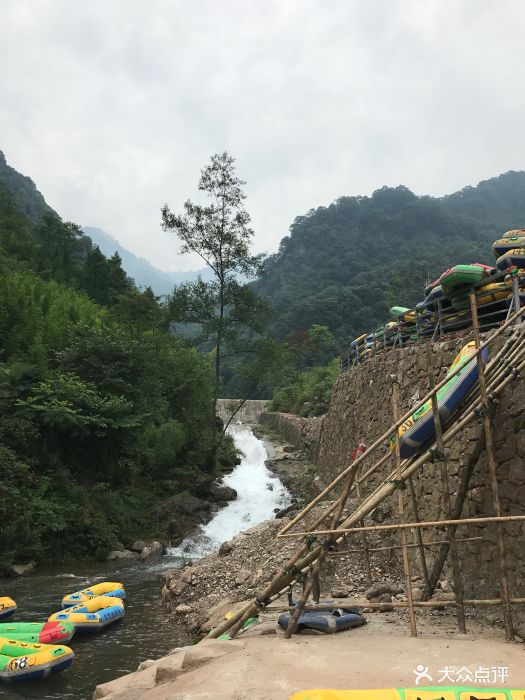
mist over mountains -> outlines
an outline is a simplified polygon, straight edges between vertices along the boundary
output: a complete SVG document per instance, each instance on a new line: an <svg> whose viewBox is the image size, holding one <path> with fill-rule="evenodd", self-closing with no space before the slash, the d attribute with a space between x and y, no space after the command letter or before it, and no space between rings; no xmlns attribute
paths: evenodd
<svg viewBox="0 0 525 700"><path fill-rule="evenodd" d="M134 281L137 286L144 288L150 286L157 295L164 295L172 292L174 286L185 282L194 281L199 274L205 279L210 278L210 272L206 268L194 271L176 271L168 272L157 269L147 260L136 255L123 246L112 236L100 228L83 225L82 230L100 249L103 254L109 257L117 252L121 258L123 268Z"/></svg>

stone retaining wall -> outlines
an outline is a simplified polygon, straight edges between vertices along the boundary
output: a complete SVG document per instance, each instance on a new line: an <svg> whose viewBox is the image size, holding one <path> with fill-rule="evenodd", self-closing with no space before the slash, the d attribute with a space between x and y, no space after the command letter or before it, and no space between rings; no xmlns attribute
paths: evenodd
<svg viewBox="0 0 525 700"><path fill-rule="evenodd" d="M247 400L235 414L233 421L240 421L244 423L254 424L258 422L261 414L265 411L269 401L265 400ZM240 399L226 399L217 400L217 415L226 423L242 402Z"/></svg>
<svg viewBox="0 0 525 700"><path fill-rule="evenodd" d="M317 457L318 448L324 417L304 418L290 414L274 412L268 412L262 414L260 418L260 422L276 430L289 442L298 449L306 453L310 461L315 462Z"/></svg>
<svg viewBox="0 0 525 700"><path fill-rule="evenodd" d="M317 452L317 470L323 482L328 482L351 462L352 452L360 442L370 446L392 424L391 387L389 376L397 373L400 383L400 409L403 413L428 392L428 384L425 349L424 345L411 345L403 348L385 350L361 365L340 376L335 384L329 409L324 418L303 419L282 414L265 416L264 421L270 421L296 446L302 448L308 435L309 449ZM506 388L494 410L493 425L497 455L499 489L503 514L525 514L525 383L521 377ZM447 447L450 484L453 500L469 469L473 472L469 482L462 517L493 516L493 510L481 417L467 426ZM497 556L495 542L496 528L493 524L459 528L458 537L481 537L480 541L459 544L466 598L493 598L499 596ZM437 520L445 518L439 464L426 464L414 479L420 519ZM525 597L525 522L504 524L512 597ZM433 344L436 383L442 379L454 358L469 336ZM383 471L371 478L363 490L365 496L389 476L394 464L390 459ZM424 529L424 541L446 540L446 532L442 529ZM521 635L525 638L525 609L522 605L513 612ZM387 512L397 514L397 491L388 501ZM439 547L427 549L428 563L431 568ZM412 566L418 573L419 563L416 549L411 549ZM482 608L498 620L501 616L501 608ZM414 518L411 502L405 494L405 506L409 517ZM385 535L385 544L399 541L398 535ZM503 342L503 338L490 348L490 354L494 355ZM443 573L447 578L453 579L448 560ZM356 538L353 545L360 546ZM319 448L314 442L320 440Z"/></svg>

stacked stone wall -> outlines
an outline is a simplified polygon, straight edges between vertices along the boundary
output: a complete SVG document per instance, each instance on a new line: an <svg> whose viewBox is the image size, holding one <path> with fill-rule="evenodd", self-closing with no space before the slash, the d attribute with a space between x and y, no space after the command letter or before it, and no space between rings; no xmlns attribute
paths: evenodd
<svg viewBox="0 0 525 700"><path fill-rule="evenodd" d="M239 406L243 401L239 399L226 399L217 400L217 414L226 424L234 413L233 421L240 421L244 423L254 424L258 422L262 413L265 411L269 401L265 400L246 400L239 410Z"/></svg>
<svg viewBox="0 0 525 700"><path fill-rule="evenodd" d="M260 422L276 430L289 442L307 455L310 461L316 462L319 443L324 417L304 418L290 414L274 412L261 414Z"/></svg>
<svg viewBox="0 0 525 700"><path fill-rule="evenodd" d="M323 419L317 419L311 435L316 435L319 443L310 443L309 449L317 454L317 470L324 483L328 482L352 461L352 452L361 442L369 446L392 425L391 386L390 375L397 374L400 384L400 408L403 413L428 392L427 362L424 344L382 351L363 364L340 376L335 384L329 409ZM494 408L492 417L498 469L498 482L503 515L525 514L525 381L520 377L506 388ZM446 448L452 501L470 469L471 475L462 513L463 518L494 515L488 472L481 417L470 423ZM477 541L460 543L459 548L466 597L479 598L499 597L497 554L495 543L496 529L493 524L459 528L458 537L481 537ZM439 464L427 463L414 479L420 520L437 520L445 518ZM512 597L525 597L525 522L504 524ZM467 336L433 344L435 380L440 381L462 346L471 338ZM311 433L302 419L281 414L272 419L289 440L301 448L303 435ZM390 459L383 470L370 479L363 490L365 497L389 476L394 464ZM424 541L446 540L446 530L441 529L423 529ZM525 610L523 606L514 610L518 627L525 636ZM397 513L397 493L387 501L393 516ZM431 547L427 551L430 568L437 555L439 547ZM490 347L490 356L494 355L506 339L501 337ZM411 549L413 568L418 572L419 562L416 549ZM409 517L413 517L412 505L405 491L405 506ZM399 543L398 535L385 535L385 544ZM448 558L444 571L444 576L453 579ZM493 617L501 617L498 609L489 609Z"/></svg>

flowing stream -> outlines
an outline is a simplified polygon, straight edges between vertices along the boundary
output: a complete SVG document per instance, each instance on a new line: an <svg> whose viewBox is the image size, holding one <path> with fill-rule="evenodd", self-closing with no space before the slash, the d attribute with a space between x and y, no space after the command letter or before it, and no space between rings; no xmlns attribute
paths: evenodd
<svg viewBox="0 0 525 700"><path fill-rule="evenodd" d="M12 621L41 621L59 609L61 599L66 593L81 589L102 580L118 581L124 583L127 593L125 617L102 632L75 636L70 643L75 652L75 658L69 669L45 680L23 683L13 686L0 682L0 700L17 700L21 698L38 698L42 700L90 700L95 686L135 670L140 662L149 658L158 658L173 648L194 642L184 631L166 621L160 599L161 582L159 576L163 570L183 565L185 557L198 558L217 549L222 542L272 516L275 508L284 507L289 501L289 494L279 480L271 475L264 463L268 456L264 444L256 438L248 426L236 425L231 430L236 444L244 454L242 461L223 481L236 490L239 497L217 513L197 535L184 541L180 547L169 552L160 563L149 565L138 563L124 566L118 562L74 564L70 566L41 567L35 575L14 579L0 579L0 592L17 600L18 609Z"/></svg>
<svg viewBox="0 0 525 700"><path fill-rule="evenodd" d="M236 445L241 451L243 456L240 464L228 475L224 477L223 483L237 491L237 498L222 509L205 525L201 527L201 532L185 540L180 546L169 551L171 555L185 558L198 559L218 549L221 543L231 539L240 532L274 516L275 510L283 508L290 503L290 494L278 478L274 477L264 464L268 457L268 452L263 442L256 437L249 426L238 423L232 426L230 430Z"/></svg>

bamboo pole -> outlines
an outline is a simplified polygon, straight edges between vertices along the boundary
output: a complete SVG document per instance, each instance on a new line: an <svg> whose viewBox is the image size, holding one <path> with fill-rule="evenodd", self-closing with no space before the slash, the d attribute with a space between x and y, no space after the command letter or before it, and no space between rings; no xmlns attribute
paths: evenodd
<svg viewBox="0 0 525 700"><path fill-rule="evenodd" d="M358 554L363 552L362 548L357 549L339 550L329 552L329 556L341 556L351 554ZM402 545L393 545L389 546L368 548L370 552L389 551L393 549L400 549ZM449 540L435 540L437 541L423 542L423 547L430 547L444 544L448 544ZM474 537L456 538L456 542L461 542L482 541L484 537L478 536ZM419 547L419 543L411 543L406 546L409 548L414 548Z"/></svg>
<svg viewBox="0 0 525 700"><path fill-rule="evenodd" d="M320 551L313 565L311 572L301 596L290 617L285 633L285 639L289 639L296 629L300 617L309 595L313 588L316 580L318 580L322 564L327 553L335 538L330 534L320 548ZM338 505L333 517L333 528L338 525L345 505L351 490L357 469L356 465L350 474L345 488L339 500Z"/></svg>
<svg viewBox="0 0 525 700"><path fill-rule="evenodd" d="M482 355L480 352L477 356L478 378L483 416L483 422L490 483L495 516L501 516L501 506L499 496L499 489L497 477L497 467L494 448L492 427L491 423ZM496 527L496 535L500 574L500 595L504 602L504 612L506 635L506 639L510 641L514 639L512 616L506 557L506 550L502 526L500 522ZM477 312L475 292L471 292L470 301L475 344L477 349L480 349L479 322Z"/></svg>
<svg viewBox="0 0 525 700"><path fill-rule="evenodd" d="M372 584L372 575L370 557L367 536L364 531L361 536L362 539L363 551L365 559L365 564L367 577L367 581L369 588ZM357 481L355 485L357 492L358 504L362 504L362 496L360 487ZM363 526L365 521L360 521Z"/></svg>
<svg viewBox="0 0 525 700"><path fill-rule="evenodd" d="M409 608L408 602L402 601L397 601L390 603L374 603L367 601L352 601L350 602L345 602L344 608L368 608L372 611L378 610L382 610L387 607L394 608ZM451 607L457 605L456 600L436 600L432 601L421 601L413 602L413 607L424 608ZM463 604L469 607L499 606L503 602L501 598L493 599L464 599ZM334 604L309 606L304 609L306 611L313 611L334 610ZM512 605L525 605L525 598L514 598L510 600ZM280 607L276 608L269 608L273 612L285 612L293 609L293 607Z"/></svg>
<svg viewBox="0 0 525 700"><path fill-rule="evenodd" d="M323 530L313 531L312 534L321 535L335 534L346 535L353 533L364 532L373 532L391 530L419 528L440 527L451 525L466 526L476 524L483 524L525 521L525 515L513 515L511 516L489 516L470 518L463 518L443 520L405 523L400 523L384 525L379 525L359 527L341 527L336 530ZM292 533L300 535L305 533Z"/></svg>
<svg viewBox="0 0 525 700"><path fill-rule="evenodd" d="M337 529L337 533L342 535L361 530L349 526L361 520L386 498L393 493L395 487L387 480L384 484L378 487L365 501L361 507L356 509ZM443 436L444 444L452 439L470 422L477 417L477 405L475 401L468 413L458 422L449 428ZM432 459L432 453L428 450L417 459L408 463L402 474L404 480L419 471L424 464ZM492 392L497 396L514 378L514 374L507 374L498 386L491 385ZM283 538L300 537L306 534L325 534L331 531L322 531L313 529L308 533L298 532L276 535ZM518 372L525 370L525 361L523 361L514 369ZM460 524L462 521L455 521L450 524ZM379 528L383 526L375 526Z"/></svg>
<svg viewBox="0 0 525 700"><path fill-rule="evenodd" d="M296 567L295 565L308 548L308 544L304 544L290 559L283 569L256 599L216 629L212 630L208 636L212 638L219 636L230 628L236 627L233 635L238 631L246 619L255 614L262 607L287 590L289 584L295 581L294 575L289 574L291 570L302 566L307 567L315 558L320 550L319 547L309 554ZM343 528L360 520L387 496L392 492L389 484L380 487L366 499L362 507L341 522ZM503 352L502 348L486 367L494 365L496 371L501 382L494 390L495 394L502 391L515 375L511 376L496 366L496 360ZM451 439L469 422L474 418L476 414L473 408L461 421L447 431L444 437L445 441ZM403 479L415 473L431 455L428 451L422 457L408 465L403 473ZM303 536L312 537L318 532L317 527L327 516L326 512L319 517L314 525L305 533L291 533L283 537L290 537ZM498 329L484 345L489 344L509 325L524 312L523 308L511 317ZM525 362L521 362L515 369L519 371L525 369ZM347 533L343 533L335 543L342 541ZM333 483L325 491L324 496L334 487ZM340 526L337 531L330 530L329 533L339 534L341 530ZM361 516L356 518L357 511L361 511ZM344 478L344 474L340 474L337 480ZM336 501L331 507L330 512L336 506ZM283 588L279 594L279 583ZM379 528L383 526L376 526L371 529ZM309 510L316 504L312 503ZM521 355L515 359L520 359ZM458 524L464 522L460 520Z"/></svg>
<svg viewBox="0 0 525 700"><path fill-rule="evenodd" d="M432 408L437 451L440 456L440 471L444 514L450 519L452 514L449 479L448 474L448 461L444 447L437 395L435 393L432 397ZM456 528L452 525L447 528L448 532L449 545L455 585L454 589L457 603L457 619L459 632L466 635L466 626L463 602L463 585L456 541ZM429 389L433 389L435 385L432 356L430 345L427 341L425 345L427 364L427 370ZM421 529L416 530L421 534Z"/></svg>
<svg viewBox="0 0 525 700"><path fill-rule="evenodd" d="M411 632L411 636L417 637L417 628L414 609L411 582L411 572L407 545L406 530L401 530L400 532L405 580L405 589L409 607L409 617ZM405 521L405 515L403 498L403 494L401 488L401 477L402 473L401 468L400 445L399 439L396 439L394 452L398 482L398 506L400 519L403 524ZM392 407L394 423L397 423L399 415L399 384L397 375L392 375Z"/></svg>
<svg viewBox="0 0 525 700"><path fill-rule="evenodd" d="M419 555L421 568L424 584L425 593L429 598L432 593L430 589L428 571L421 530L417 529L415 533L416 539L416 545L406 545L410 547L417 546ZM414 519L416 522L420 522L418 511L418 507L414 485L412 476L407 479L414 513ZM366 532L361 534L366 535Z"/></svg>
<svg viewBox="0 0 525 700"><path fill-rule="evenodd" d="M395 432L400 425L425 403L454 376L463 368L459 366L453 370L440 382L436 386L433 391L428 393L381 436L352 464L348 466L316 497L291 521L278 534L278 536L286 533L298 522L321 500L345 477L356 464L362 461ZM525 307L518 310L495 331L490 338L485 341L476 349L475 356L479 355L483 349L491 343L508 327L525 312Z"/></svg>

